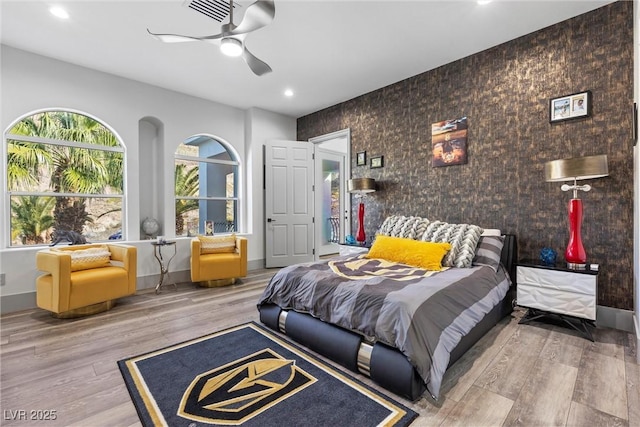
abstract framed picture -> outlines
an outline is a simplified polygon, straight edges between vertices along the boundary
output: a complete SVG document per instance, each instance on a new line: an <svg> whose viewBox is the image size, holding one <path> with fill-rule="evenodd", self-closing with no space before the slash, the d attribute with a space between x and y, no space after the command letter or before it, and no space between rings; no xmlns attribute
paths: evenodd
<svg viewBox="0 0 640 427"><path fill-rule="evenodd" d="M356 158L356 165L358 166L362 166L366 165L366 151L361 151L363 152L358 152Z"/></svg>
<svg viewBox="0 0 640 427"><path fill-rule="evenodd" d="M384 156L377 156L375 157L371 157L370 162L370 168L382 168L384 165Z"/></svg>
<svg viewBox="0 0 640 427"><path fill-rule="evenodd" d="M466 164L468 160L467 153L467 134L468 130L467 117L448 120L437 122L432 124L432 167L439 167Z"/></svg>
<svg viewBox="0 0 640 427"><path fill-rule="evenodd" d="M550 123L579 118L591 116L591 91L586 91L551 99L550 100L549 111Z"/></svg>

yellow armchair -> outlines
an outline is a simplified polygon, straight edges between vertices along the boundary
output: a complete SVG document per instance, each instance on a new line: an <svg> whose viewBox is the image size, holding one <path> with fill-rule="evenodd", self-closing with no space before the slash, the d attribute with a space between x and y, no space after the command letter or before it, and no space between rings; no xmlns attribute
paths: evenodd
<svg viewBox="0 0 640 427"><path fill-rule="evenodd" d="M242 237L222 236L218 237L221 239L231 240L231 247L228 251L212 253L202 253L208 251L202 247L206 246L208 238L212 240L216 237L203 236L191 239L191 255L190 259L191 275L192 282L199 282L200 286L209 287L223 286L227 285L234 284L237 278L246 277L247 273L247 239Z"/></svg>
<svg viewBox="0 0 640 427"><path fill-rule="evenodd" d="M37 306L51 312L55 317L64 318L79 317L108 310L114 306L115 299L134 294L136 290L137 262L137 251L135 247L121 244L89 244L85 245L75 245L38 251L36 255L36 267L45 273L36 278Z"/></svg>

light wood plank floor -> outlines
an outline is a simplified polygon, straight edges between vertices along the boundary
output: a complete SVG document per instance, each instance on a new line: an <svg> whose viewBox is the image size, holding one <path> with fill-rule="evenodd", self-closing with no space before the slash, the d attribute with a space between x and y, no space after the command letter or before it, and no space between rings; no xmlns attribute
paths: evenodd
<svg viewBox="0 0 640 427"><path fill-rule="evenodd" d="M159 295L148 289L123 300L111 311L82 319L58 320L38 309L3 315L0 320L1 401L3 426L140 426L139 421L117 366L116 361L249 321L258 321L256 303L274 270L257 270L232 287L207 289L181 283L176 291L170 287ZM420 413L413 426L509 426L513 425L534 426L640 426L640 368L636 363L634 340L632 334L610 329L596 329L594 344L578 336L572 330L553 325L538 323L518 325L523 310L517 310L509 317L505 318L448 370L444 381L439 402L425 396L414 403L394 397ZM12 420L18 410L55 410L57 420L40 422ZM354 374L373 387L379 388L362 376Z"/></svg>

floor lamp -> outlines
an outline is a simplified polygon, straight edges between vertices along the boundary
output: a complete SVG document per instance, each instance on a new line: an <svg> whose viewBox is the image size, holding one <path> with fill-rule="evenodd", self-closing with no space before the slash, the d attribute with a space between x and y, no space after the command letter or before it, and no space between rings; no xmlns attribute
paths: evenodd
<svg viewBox="0 0 640 427"><path fill-rule="evenodd" d="M576 181L603 177L608 175L608 164L606 155L597 155L584 157L556 160L545 163L545 178L547 182L568 181L573 181L573 185L562 184L562 191L573 190L573 198L569 201L568 212L570 235L569 242L565 254L567 267L576 269L585 268L587 256L582 243L581 232L583 213L582 201L578 197L578 189L586 192L591 190L591 185L578 185Z"/></svg>
<svg viewBox="0 0 640 427"><path fill-rule="evenodd" d="M364 227L364 203L363 198L366 193L370 193L375 191L375 180L371 178L354 178L349 180L347 188L349 193L355 194L355 197L359 199L358 216L358 230L356 235L356 239L361 245L365 245L366 237Z"/></svg>

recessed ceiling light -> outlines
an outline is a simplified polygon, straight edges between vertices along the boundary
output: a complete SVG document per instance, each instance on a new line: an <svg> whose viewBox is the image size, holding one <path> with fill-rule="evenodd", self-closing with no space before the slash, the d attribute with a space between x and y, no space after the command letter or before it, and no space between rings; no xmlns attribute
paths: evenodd
<svg viewBox="0 0 640 427"><path fill-rule="evenodd" d="M68 12L64 9L58 6L54 6L49 9L50 13L57 17L61 19L67 19L70 17L69 16Z"/></svg>
<svg viewBox="0 0 640 427"><path fill-rule="evenodd" d="M492 0L478 0L477 3L477 4L481 5L485 5L491 3Z"/></svg>
<svg viewBox="0 0 640 427"><path fill-rule="evenodd" d="M293 90L289 89L287 89L284 91L284 95L287 97L292 97L294 94Z"/></svg>

